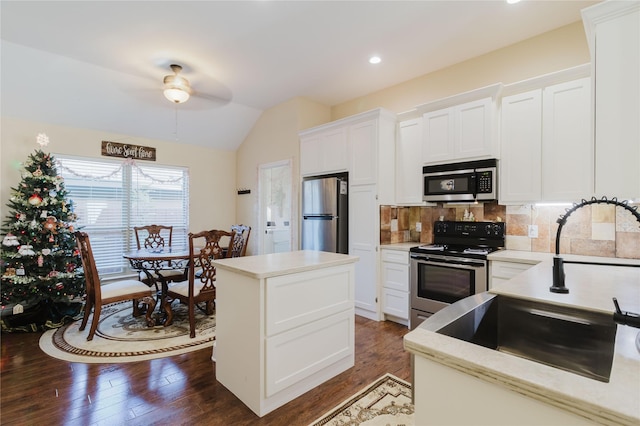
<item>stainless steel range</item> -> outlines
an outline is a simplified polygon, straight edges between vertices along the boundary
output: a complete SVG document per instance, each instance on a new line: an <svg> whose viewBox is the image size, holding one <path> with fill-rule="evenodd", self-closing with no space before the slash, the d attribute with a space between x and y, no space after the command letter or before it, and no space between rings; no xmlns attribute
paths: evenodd
<svg viewBox="0 0 640 426"><path fill-rule="evenodd" d="M478 222L436 221L434 225L434 244L415 247L410 250L411 315L410 328L414 329L425 319L452 303L471 295L483 292L488 290L488 275L487 258L488 254L504 247L506 230L504 222Z"/></svg>

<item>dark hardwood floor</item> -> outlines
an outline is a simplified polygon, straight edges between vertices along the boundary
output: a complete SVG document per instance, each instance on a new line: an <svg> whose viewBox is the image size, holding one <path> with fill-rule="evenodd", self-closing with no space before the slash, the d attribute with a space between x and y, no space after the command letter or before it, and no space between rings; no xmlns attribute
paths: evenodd
<svg viewBox="0 0 640 426"><path fill-rule="evenodd" d="M375 322L356 316L356 350L354 367L261 418L256 415L215 379L215 363L211 361L211 349L200 350L188 354L148 361L120 364L87 364L66 362L50 357L40 350L38 343L40 333L6 334L1 335L0 381L0 425L154 425L306 425L386 372L410 382L410 356L403 348L402 338L408 331L407 327L391 322Z"/></svg>

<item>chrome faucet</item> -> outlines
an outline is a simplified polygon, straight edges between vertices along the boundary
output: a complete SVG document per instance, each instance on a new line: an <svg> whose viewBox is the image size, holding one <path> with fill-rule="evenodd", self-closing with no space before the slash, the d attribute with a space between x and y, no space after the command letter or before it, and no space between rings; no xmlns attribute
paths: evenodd
<svg viewBox="0 0 640 426"><path fill-rule="evenodd" d="M604 197L597 199L593 197L589 200L583 200L569 209L566 210L566 214L562 215L556 220L559 225L556 236L555 253L553 261L553 284L550 288L550 291L556 293L569 293L569 289L565 285L565 280L564 263L571 263L616 266L640 266L638 265L624 265L608 263L573 261L565 261L559 256L560 244L560 236L563 228L568 218L574 211L587 205L596 204L610 204L622 207L631 212L640 224L640 213L637 206L630 206L627 201L618 201L617 198L608 199Z"/></svg>

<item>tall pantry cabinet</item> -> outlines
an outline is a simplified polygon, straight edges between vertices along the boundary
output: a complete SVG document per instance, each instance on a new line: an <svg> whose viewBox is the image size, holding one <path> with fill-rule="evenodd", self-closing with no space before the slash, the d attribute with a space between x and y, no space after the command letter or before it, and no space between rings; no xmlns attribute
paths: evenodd
<svg viewBox="0 0 640 426"><path fill-rule="evenodd" d="M360 257L355 266L355 313L370 319L381 320L379 274L379 240L380 205L394 203L394 181L395 137L396 115L389 111L379 108L300 132L300 160L302 177L344 171L349 172L349 254ZM343 169L339 168L336 162L325 161L326 167L316 166L309 168L301 167L306 164L316 164L316 159L340 155L347 152ZM344 135L344 145L329 143L325 145L318 141L326 140L334 142L338 139L327 135Z"/></svg>
<svg viewBox="0 0 640 426"><path fill-rule="evenodd" d="M592 74L594 78L595 184L596 194L611 197L638 199L640 195L640 98L640 1L606 1L582 10L582 14L592 59Z"/></svg>

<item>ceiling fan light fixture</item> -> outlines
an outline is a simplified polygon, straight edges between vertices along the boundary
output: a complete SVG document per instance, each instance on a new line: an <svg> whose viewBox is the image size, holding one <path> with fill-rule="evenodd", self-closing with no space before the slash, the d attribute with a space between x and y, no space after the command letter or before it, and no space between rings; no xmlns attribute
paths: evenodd
<svg viewBox="0 0 640 426"><path fill-rule="evenodd" d="M179 87L174 86L168 87L164 89L164 96L170 101L176 103L181 103L185 102L189 99L190 95L187 91Z"/></svg>
<svg viewBox="0 0 640 426"><path fill-rule="evenodd" d="M170 101L176 103L182 103L187 101L190 96L190 84L187 79L179 75L182 69L181 65L173 64L172 63L171 68L175 75L169 75L165 76L163 81L164 85L164 96Z"/></svg>

